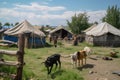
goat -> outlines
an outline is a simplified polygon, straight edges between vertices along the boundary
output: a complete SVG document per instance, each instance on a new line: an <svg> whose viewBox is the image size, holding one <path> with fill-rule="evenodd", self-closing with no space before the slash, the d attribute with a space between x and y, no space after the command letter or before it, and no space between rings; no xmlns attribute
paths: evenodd
<svg viewBox="0 0 120 80"><path fill-rule="evenodd" d="M77 54L78 52L73 53L75 54L70 54L71 58L71 61L73 65L73 69L75 65L76 68L77 64Z"/></svg>
<svg viewBox="0 0 120 80"><path fill-rule="evenodd" d="M55 69L57 68L59 62L59 70L61 67L60 55L61 56L60 54L54 54L49 57L47 59L44 63L46 68L47 68L48 74L50 74L54 64L56 64L56 68Z"/></svg>
<svg viewBox="0 0 120 80"><path fill-rule="evenodd" d="M84 51L86 51L86 54L89 55L93 52L92 51L90 47L84 47Z"/></svg>
<svg viewBox="0 0 120 80"><path fill-rule="evenodd" d="M77 62L78 64L79 67L80 65L80 59L82 62L82 66L83 64L83 59L85 59L85 65L86 63L86 58L87 54L86 56L86 51L83 50L79 51L78 51L73 54L70 54L72 60L73 68L75 64L75 67L77 67Z"/></svg>

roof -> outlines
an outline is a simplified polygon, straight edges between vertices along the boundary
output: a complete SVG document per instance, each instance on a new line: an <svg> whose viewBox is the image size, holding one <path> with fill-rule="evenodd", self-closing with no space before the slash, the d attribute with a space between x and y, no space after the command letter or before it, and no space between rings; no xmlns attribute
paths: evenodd
<svg viewBox="0 0 120 80"><path fill-rule="evenodd" d="M61 26L59 26L57 27L51 31L50 30L50 34L51 34L57 31L62 29L72 34L72 33L65 29Z"/></svg>
<svg viewBox="0 0 120 80"><path fill-rule="evenodd" d="M0 33L3 33L5 30L6 29L0 29Z"/></svg>
<svg viewBox="0 0 120 80"><path fill-rule="evenodd" d="M40 30L42 27L40 26L35 26L33 27Z"/></svg>
<svg viewBox="0 0 120 80"><path fill-rule="evenodd" d="M93 24L92 26L83 31L83 32L87 32L91 30L92 29L97 26L97 24Z"/></svg>
<svg viewBox="0 0 120 80"><path fill-rule="evenodd" d="M4 33L8 35L12 35L16 36L21 33L25 33L28 32L33 33L38 36L41 36L42 37L46 35L41 31L35 28L26 20L20 23L14 27L11 28L4 32Z"/></svg>
<svg viewBox="0 0 120 80"><path fill-rule="evenodd" d="M110 33L115 35L120 36L120 30L111 25L106 22L105 22L103 23L102 23L91 29L91 30L85 33L88 35L99 36L103 35L107 33Z"/></svg>

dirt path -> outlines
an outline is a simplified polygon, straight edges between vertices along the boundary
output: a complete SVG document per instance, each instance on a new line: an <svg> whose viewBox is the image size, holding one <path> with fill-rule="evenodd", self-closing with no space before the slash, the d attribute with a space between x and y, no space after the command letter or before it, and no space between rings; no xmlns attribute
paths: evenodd
<svg viewBox="0 0 120 80"><path fill-rule="evenodd" d="M85 74L87 75L84 76L85 80L120 80L120 76L116 75L117 74L112 74L113 71L119 71L120 73L120 58L114 58L113 60L109 61L103 60L102 57L98 57L95 55L90 56L93 58L91 59L92 58L88 58L87 63L88 66L90 66L91 64L92 68L89 68L89 72Z"/></svg>

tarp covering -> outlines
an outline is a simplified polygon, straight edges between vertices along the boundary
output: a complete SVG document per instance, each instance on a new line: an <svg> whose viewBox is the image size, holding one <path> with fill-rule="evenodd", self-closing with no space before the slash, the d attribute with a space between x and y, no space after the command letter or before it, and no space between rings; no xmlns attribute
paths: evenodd
<svg viewBox="0 0 120 80"><path fill-rule="evenodd" d="M43 37L46 35L41 31L35 28L26 20L24 21L12 28L11 28L4 32L4 34L16 36L21 33L32 33L38 36Z"/></svg>
<svg viewBox="0 0 120 80"><path fill-rule="evenodd" d="M83 32L87 32L91 30L92 29L97 26L97 24L93 24L92 26L83 31Z"/></svg>
<svg viewBox="0 0 120 80"><path fill-rule="evenodd" d="M86 35L99 36L103 35L107 33L110 33L115 35L120 36L120 30L111 25L106 22L105 22L103 23L102 23L93 28L89 31L86 32Z"/></svg>

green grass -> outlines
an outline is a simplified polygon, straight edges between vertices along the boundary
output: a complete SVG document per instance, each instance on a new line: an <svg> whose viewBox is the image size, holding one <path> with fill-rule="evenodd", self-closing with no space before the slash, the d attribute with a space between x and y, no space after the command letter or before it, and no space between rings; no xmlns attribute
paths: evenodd
<svg viewBox="0 0 120 80"><path fill-rule="evenodd" d="M114 49L119 52L120 52L120 48L116 48L102 47L95 47L84 42L85 43L79 43L79 45L77 46L71 46L73 45L66 46L60 42L57 48L56 48L50 44L47 44L50 46L42 48L25 49L25 53L24 60L26 64L25 63L23 74L23 80L31 80L29 79L38 80L84 80L83 75L87 73L85 72L88 72L88 69L82 71L82 72L76 69L73 69L71 63L71 61L66 62L62 62L62 66L61 70L54 70L54 67L52 73L48 77L47 72L47 71L44 65L40 63L42 63L49 55L56 53L60 53L62 55L68 55L74 53L76 51L82 50L85 46L89 46L93 49L94 53L94 54L101 55L109 55L110 51L112 51ZM16 68L12 67L12 68L3 69L6 67L1 68L0 66L0 70L2 70L13 73L14 72ZM0 55L0 57L5 58L7 60L16 60L16 58L7 56ZM16 48L12 48L0 47L0 49L11 50L19 50ZM118 56L120 56L120 53L118 53Z"/></svg>

